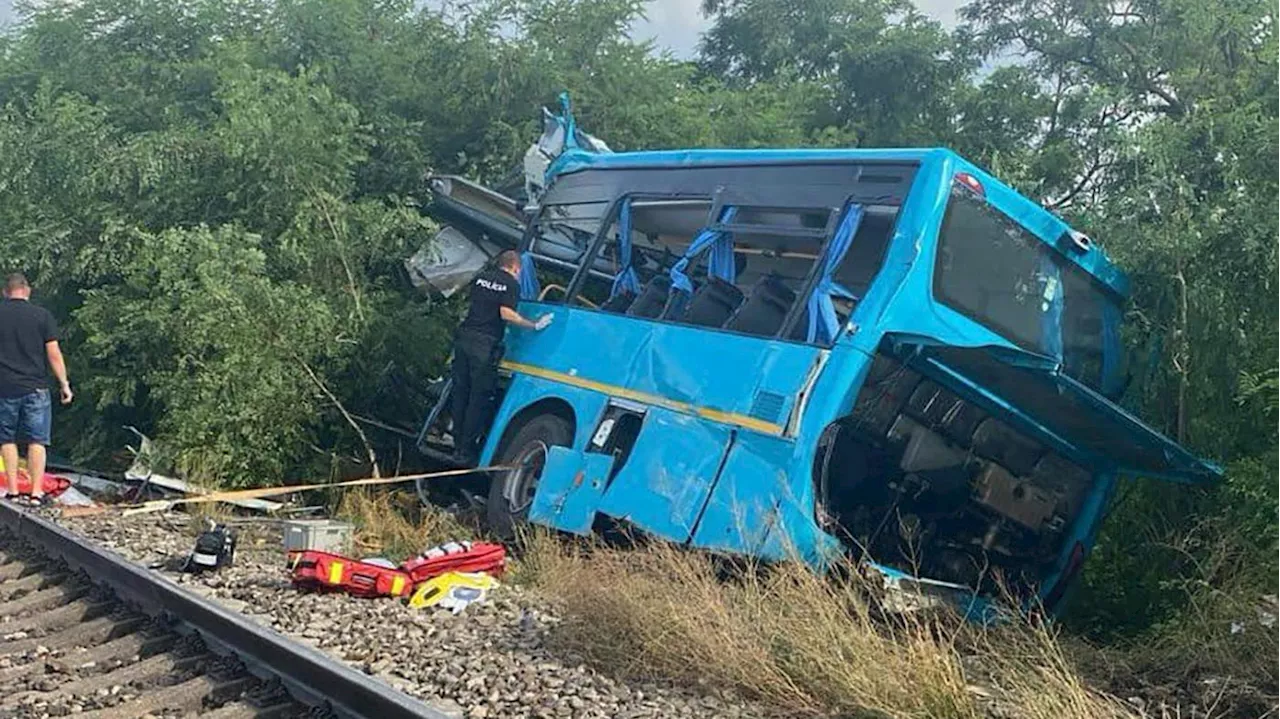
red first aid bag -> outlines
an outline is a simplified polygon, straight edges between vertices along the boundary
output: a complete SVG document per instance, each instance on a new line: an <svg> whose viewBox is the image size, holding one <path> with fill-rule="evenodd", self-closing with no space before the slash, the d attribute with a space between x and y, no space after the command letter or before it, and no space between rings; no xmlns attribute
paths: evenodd
<svg viewBox="0 0 1280 719"><path fill-rule="evenodd" d="M494 576L500 576L505 568L505 549L502 545L482 542L451 542L432 549L420 556L406 561L401 565L401 569L408 574L415 584L447 572L484 573Z"/></svg>
<svg viewBox="0 0 1280 719"><path fill-rule="evenodd" d="M413 583L406 572L321 551L307 550L290 552L288 558L293 584L300 587L337 590L359 597L406 596L412 589Z"/></svg>
<svg viewBox="0 0 1280 719"><path fill-rule="evenodd" d="M45 472L41 483L44 494L49 497L56 497L64 492L71 484L70 480L64 477ZM25 468L19 468L17 481L18 495L31 495L33 488L33 483L29 474ZM0 478L0 484L4 480Z"/></svg>

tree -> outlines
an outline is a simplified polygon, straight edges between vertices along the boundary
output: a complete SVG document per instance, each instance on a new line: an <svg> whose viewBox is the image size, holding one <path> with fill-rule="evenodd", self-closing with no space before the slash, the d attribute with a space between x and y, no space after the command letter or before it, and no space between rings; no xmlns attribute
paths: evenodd
<svg viewBox="0 0 1280 719"><path fill-rule="evenodd" d="M706 0L702 8L715 21L703 41L701 66L708 75L731 77L741 87L795 78L823 89L823 123L844 127L864 146L940 144L951 139L955 95L975 68L972 55L954 42L951 35L905 0L807 0L798 3L775 0Z"/></svg>

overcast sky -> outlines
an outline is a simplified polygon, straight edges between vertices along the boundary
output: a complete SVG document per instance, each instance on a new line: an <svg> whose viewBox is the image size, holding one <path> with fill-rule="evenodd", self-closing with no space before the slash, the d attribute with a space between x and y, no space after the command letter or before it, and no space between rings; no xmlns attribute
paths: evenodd
<svg viewBox="0 0 1280 719"><path fill-rule="evenodd" d="M700 13L701 0L651 0L647 7L647 19L639 23L633 30L637 39L654 39L659 47L670 49L677 57L688 58L694 54L700 35L708 26L708 21ZM939 20L949 27L955 25L955 12L966 0L916 0L917 6L925 13ZM11 21L13 0L0 0L0 26L6 25Z"/></svg>

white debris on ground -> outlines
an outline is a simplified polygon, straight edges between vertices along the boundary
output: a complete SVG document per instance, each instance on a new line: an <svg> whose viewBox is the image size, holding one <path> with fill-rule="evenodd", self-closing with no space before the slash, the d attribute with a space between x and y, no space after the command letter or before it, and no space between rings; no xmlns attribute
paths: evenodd
<svg viewBox="0 0 1280 719"><path fill-rule="evenodd" d="M1270 630L1276 629L1277 623L1277 615L1280 614L1280 599L1275 595L1266 595L1261 597L1256 608L1257 620L1258 624L1264 628Z"/></svg>
<svg viewBox="0 0 1280 719"><path fill-rule="evenodd" d="M289 584L279 528L268 526L243 527L233 566L211 574L189 575L175 571L194 543L189 516L178 514L125 517L113 514L60 519L61 523L129 559L160 572L188 588L366 672L452 716L465 719L536 717L582 719L592 718L691 717L742 719L767 716L766 710L729 696L695 695L674 687L619 682L554 651L545 640L557 620L544 604L519 587L503 585L487 601L456 616L445 610L415 610L394 599L361 599L339 594L302 593Z"/></svg>

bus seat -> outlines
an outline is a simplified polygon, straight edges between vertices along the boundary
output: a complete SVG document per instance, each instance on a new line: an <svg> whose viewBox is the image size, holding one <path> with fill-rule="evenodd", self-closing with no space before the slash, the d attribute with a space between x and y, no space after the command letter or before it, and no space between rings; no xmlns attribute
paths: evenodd
<svg viewBox="0 0 1280 719"><path fill-rule="evenodd" d="M727 329L754 335L769 336L775 335L781 326L796 297L794 292L787 288L776 275L770 274L758 280L726 324Z"/></svg>
<svg viewBox="0 0 1280 719"><path fill-rule="evenodd" d="M620 313L626 313L638 295L625 291L620 291L601 305L600 309L607 312Z"/></svg>
<svg viewBox="0 0 1280 719"><path fill-rule="evenodd" d="M676 320L682 317L692 295L673 287L668 294L666 303L659 316L660 319L667 320Z"/></svg>
<svg viewBox="0 0 1280 719"><path fill-rule="evenodd" d="M630 316L646 318L657 318L663 311L666 306L672 283L671 278L665 274L657 274L644 287L631 304L626 314Z"/></svg>
<svg viewBox="0 0 1280 719"><path fill-rule="evenodd" d="M694 325L718 328L723 327L744 300L744 293L735 286L716 277L709 277L705 283L693 293L684 311L682 321Z"/></svg>

